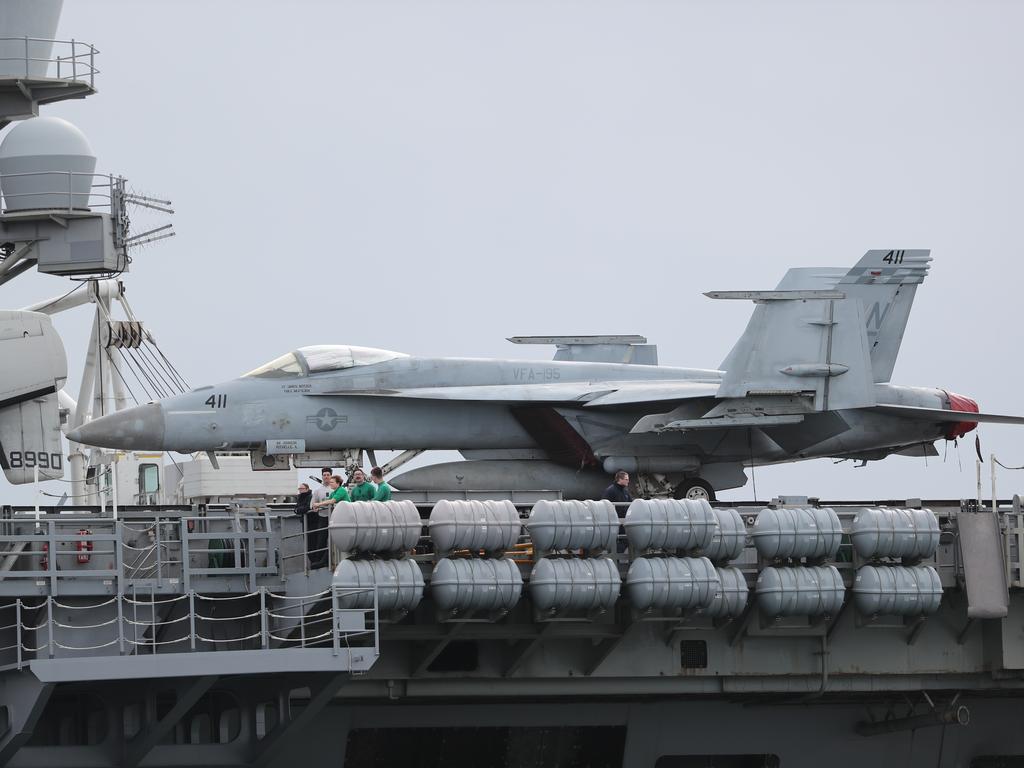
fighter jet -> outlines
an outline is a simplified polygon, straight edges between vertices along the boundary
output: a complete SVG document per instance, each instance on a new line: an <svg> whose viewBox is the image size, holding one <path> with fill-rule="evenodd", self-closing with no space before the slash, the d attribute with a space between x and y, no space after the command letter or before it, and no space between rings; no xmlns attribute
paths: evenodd
<svg viewBox="0 0 1024 768"><path fill-rule="evenodd" d="M718 370L658 366L656 350L642 337L513 337L511 342L556 344L553 361L413 357L396 352L356 346L308 346L288 353L233 380L99 418L67 433L68 440L108 448L186 452L251 450L257 457L287 448L292 451L455 449L467 460L413 470L394 480L396 487L498 489L559 488L569 497L591 496L607 483L607 474L626 469L639 481L642 491L713 499L716 491L745 485L745 468L816 458L878 460L893 454L936 456L935 441L960 438L982 422L1024 424L1024 418L980 413L975 401L940 388L897 385L889 382L918 285L926 278L931 259L928 250L871 250L850 270L828 268L790 269L775 290L710 292L710 298L750 300L756 304L748 326Z"/></svg>

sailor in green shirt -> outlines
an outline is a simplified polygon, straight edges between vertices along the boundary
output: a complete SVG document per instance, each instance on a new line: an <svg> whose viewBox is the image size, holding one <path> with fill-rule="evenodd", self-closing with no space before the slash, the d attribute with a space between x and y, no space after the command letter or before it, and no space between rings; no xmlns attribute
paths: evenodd
<svg viewBox="0 0 1024 768"><path fill-rule="evenodd" d="M351 501L372 501L375 497L375 489L372 483L367 480L364 472L360 469L356 469L352 474L352 478L353 486L350 493Z"/></svg>
<svg viewBox="0 0 1024 768"><path fill-rule="evenodd" d="M383 470L379 467L375 467L371 469L371 479L376 485L376 490L374 498L377 501L391 501L392 491L390 485L385 482L383 478Z"/></svg>
<svg viewBox="0 0 1024 768"><path fill-rule="evenodd" d="M318 507L322 506L331 507L337 503L343 501L347 502L351 500L348 493L339 476L334 475L329 479L328 484L331 490L324 501L313 506Z"/></svg>

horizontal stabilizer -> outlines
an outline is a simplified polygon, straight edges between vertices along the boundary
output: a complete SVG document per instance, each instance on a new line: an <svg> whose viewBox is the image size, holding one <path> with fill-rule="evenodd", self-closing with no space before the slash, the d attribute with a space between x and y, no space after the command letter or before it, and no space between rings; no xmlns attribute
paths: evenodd
<svg viewBox="0 0 1024 768"><path fill-rule="evenodd" d="M1024 416L1015 416L951 410L909 406L878 404L874 408L896 416L927 421L958 423L986 423L1017 424L1024 425Z"/></svg>
<svg viewBox="0 0 1024 768"><path fill-rule="evenodd" d="M703 293L706 297L719 300L748 300L758 303L770 301L798 301L818 299L831 299L838 300L843 299L847 296L842 291L820 290L776 290L772 291L711 291Z"/></svg>

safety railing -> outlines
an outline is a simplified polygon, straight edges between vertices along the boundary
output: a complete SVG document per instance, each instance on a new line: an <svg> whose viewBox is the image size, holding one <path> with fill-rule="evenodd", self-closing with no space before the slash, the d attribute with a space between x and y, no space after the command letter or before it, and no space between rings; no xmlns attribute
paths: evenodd
<svg viewBox="0 0 1024 768"><path fill-rule="evenodd" d="M288 534L281 531L281 566L284 573L304 572L308 574L311 569L322 567L333 567L335 563L330 542L330 537L327 518L320 518L322 526L310 529L308 517L304 515L299 519L300 531Z"/></svg>
<svg viewBox="0 0 1024 768"><path fill-rule="evenodd" d="M183 574L185 589L189 589L195 578L210 577L240 576L245 578L250 588L255 590L259 577L279 575L274 542L273 519L267 514L257 516L234 518L236 530L228 531L210 531L209 526L213 518L182 518L182 558L188 565ZM201 560L205 557L207 562L205 567L193 565L193 558Z"/></svg>
<svg viewBox="0 0 1024 768"><path fill-rule="evenodd" d="M374 588L350 589L329 589L307 596L288 596L262 588L244 595L212 596L192 591L171 597L133 592L87 603L51 597L20 598L0 606L0 670L21 668L35 660L90 656L132 656L247 650L289 650L330 649L335 657L344 649L364 648L379 656L377 592ZM372 608L346 607L366 602L372 592Z"/></svg>
<svg viewBox="0 0 1024 768"><path fill-rule="evenodd" d="M5 212L44 210L60 210L72 213L78 211L102 212L117 216L123 213L125 200L125 178L115 175L59 170L49 170L0 174L0 186L3 190Z"/></svg>
<svg viewBox="0 0 1024 768"><path fill-rule="evenodd" d="M177 522L157 521L140 528L123 522L120 527L124 535L122 540L123 556L123 571L126 582L133 585L154 581L158 583L170 579L176 579L180 581L183 563L179 537L167 535L168 526L175 532L178 526Z"/></svg>
<svg viewBox="0 0 1024 768"><path fill-rule="evenodd" d="M1002 518L1004 526L1004 557L1006 562L1008 587L1015 588L1024 588L1024 500L1018 495L1014 495L1012 502L1011 510L1003 513Z"/></svg>
<svg viewBox="0 0 1024 768"><path fill-rule="evenodd" d="M254 592L261 586L276 586L292 575L334 565L327 528L307 531L304 518L265 507L256 512L221 511L212 515L181 515L121 518L49 514L35 523L28 510L0 521L0 594L16 597L28 594L75 595L114 594L139 589L169 594ZM1020 552L1024 551L1024 511L1005 514L1006 556L1011 587L1024 584ZM961 570L956 547L943 546L927 563L937 568L945 583L952 584ZM507 556L527 568L535 561L531 540L523 533ZM620 530L615 549L606 556L618 562L623 574L636 554L630 552L627 538ZM846 537L834 565L850 576L859 565ZM422 536L410 556L421 562L431 562L436 556L430 536ZM750 546L732 564L751 575L760 569L756 552ZM942 543L948 545L956 533L943 530ZM846 531L851 510L840 510Z"/></svg>
<svg viewBox="0 0 1024 768"><path fill-rule="evenodd" d="M106 581L112 586L122 575L121 551L121 532L115 520L44 520L22 526L31 529L31 533L6 532L0 535L0 582L15 583L31 581L34 587L46 586L51 594L59 592L58 581L87 575L88 579Z"/></svg>
<svg viewBox="0 0 1024 768"><path fill-rule="evenodd" d="M99 73L95 60L99 51L91 44L75 40L62 40L22 36L18 37L0 37L0 77L17 77L26 79L53 78L70 82L87 82L90 88L95 89L95 76Z"/></svg>
<svg viewBox="0 0 1024 768"><path fill-rule="evenodd" d="M0 594L19 595L44 587L51 595L129 592L132 588L177 593L196 591L256 591L266 578L280 579L278 552L281 518L266 514L255 516L179 517L126 521L104 518L50 516L36 520L26 517L5 520L0 530Z"/></svg>
<svg viewBox="0 0 1024 768"><path fill-rule="evenodd" d="M321 563L319 558L330 558L330 550L329 546L318 547L306 544L308 534L304 531L296 534L288 534L283 537L286 543L293 543L299 547L299 551L290 552L282 555L282 565L286 573L302 571L308 575L310 571L318 567L323 567L327 562Z"/></svg>

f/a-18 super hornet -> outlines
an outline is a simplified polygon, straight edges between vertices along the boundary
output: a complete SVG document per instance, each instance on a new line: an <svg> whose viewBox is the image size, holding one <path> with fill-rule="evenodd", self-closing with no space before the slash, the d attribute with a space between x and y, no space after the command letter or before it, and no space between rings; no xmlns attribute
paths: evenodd
<svg viewBox="0 0 1024 768"><path fill-rule="evenodd" d="M471 489L561 488L568 496L593 494L606 482L604 474L624 469L638 478L644 490L713 498L715 491L744 485L746 467L817 458L877 460L892 454L936 456L935 440L960 438L981 422L1024 423L1024 418L980 413L975 401L942 389L889 384L917 287L926 277L931 259L927 250L871 250L851 269L791 268L775 290L711 292L709 298L753 300L755 307L747 328L718 370L658 366L656 350L641 337L513 337L514 342L556 344L553 361L413 357L395 352L352 346L309 346L288 353L236 379L99 418L67 433L70 440L100 447L188 452L249 450L259 455L281 451L456 449L467 460L414 469L394 480L398 488Z"/></svg>

